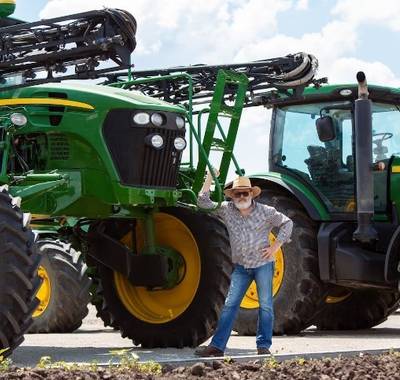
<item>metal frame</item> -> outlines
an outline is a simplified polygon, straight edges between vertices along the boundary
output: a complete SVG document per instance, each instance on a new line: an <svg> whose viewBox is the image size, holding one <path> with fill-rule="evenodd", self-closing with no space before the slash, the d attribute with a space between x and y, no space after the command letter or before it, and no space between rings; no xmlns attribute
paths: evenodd
<svg viewBox="0 0 400 380"><path fill-rule="evenodd" d="M130 67L130 54L135 48L136 21L132 15L125 11L113 9L106 9L102 10L86 12L29 23L24 23L0 28L0 80L4 81L7 77L22 74L24 81L20 84L0 87L1 91L43 83L58 81L65 79L92 79L111 71ZM105 69L98 69L100 61L111 61L113 65ZM46 78L37 78L38 71L48 73ZM66 72L70 67L74 68L74 73Z"/></svg>

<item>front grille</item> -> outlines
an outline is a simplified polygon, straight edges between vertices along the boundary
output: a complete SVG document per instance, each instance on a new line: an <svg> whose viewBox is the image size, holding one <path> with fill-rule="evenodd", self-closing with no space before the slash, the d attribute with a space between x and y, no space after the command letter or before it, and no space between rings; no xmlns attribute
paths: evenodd
<svg viewBox="0 0 400 380"><path fill-rule="evenodd" d="M66 135L60 134L48 134L48 141L50 157L50 160L68 160L70 157L70 147L68 139Z"/></svg>
<svg viewBox="0 0 400 380"><path fill-rule="evenodd" d="M177 176L182 153L177 151L174 146L174 139L179 136L184 137L185 132L176 128L175 121L176 114L172 113L162 112L166 117L166 124L158 128L149 125L141 126L134 124L133 117L135 111L129 110L111 110L107 116L104 124L103 133L105 140L112 157L122 183L126 185L138 187L167 188L176 188L177 182ZM161 135L164 140L164 145L162 149L156 150L145 143L145 137L155 133Z"/></svg>
<svg viewBox="0 0 400 380"><path fill-rule="evenodd" d="M145 145L142 171L141 182L147 186L158 186L175 187L177 179L177 161L180 155L174 148L173 140L178 136L178 131L168 130L169 129L162 130L159 128L149 128L149 134L156 133L161 135L164 139L164 148L160 150L156 150L149 146Z"/></svg>

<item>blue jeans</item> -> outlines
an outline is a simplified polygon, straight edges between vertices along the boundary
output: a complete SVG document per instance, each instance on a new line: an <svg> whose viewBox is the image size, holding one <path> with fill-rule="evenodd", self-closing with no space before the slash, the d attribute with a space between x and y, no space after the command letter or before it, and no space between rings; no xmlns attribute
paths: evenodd
<svg viewBox="0 0 400 380"><path fill-rule="evenodd" d="M222 351L224 351L232 330L233 324L243 298L251 282L255 280L257 287L259 306L260 304L256 340L257 348L270 348L272 343L273 323L273 309L272 282L274 271L274 262L269 262L259 267L246 269L242 265L236 264L232 274L230 288L219 320L218 325L210 345Z"/></svg>

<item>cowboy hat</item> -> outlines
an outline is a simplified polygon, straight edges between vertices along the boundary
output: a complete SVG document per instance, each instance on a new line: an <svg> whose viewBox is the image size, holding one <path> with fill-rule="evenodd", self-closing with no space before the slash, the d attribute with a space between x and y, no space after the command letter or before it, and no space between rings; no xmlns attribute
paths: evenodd
<svg viewBox="0 0 400 380"><path fill-rule="evenodd" d="M224 189L224 194L228 197L232 198L233 196L233 192L236 190L251 190L253 193L253 198L257 197L261 192L261 191L260 187L256 186L251 186L250 178L242 176L238 176L234 181L233 180L232 187L225 190Z"/></svg>

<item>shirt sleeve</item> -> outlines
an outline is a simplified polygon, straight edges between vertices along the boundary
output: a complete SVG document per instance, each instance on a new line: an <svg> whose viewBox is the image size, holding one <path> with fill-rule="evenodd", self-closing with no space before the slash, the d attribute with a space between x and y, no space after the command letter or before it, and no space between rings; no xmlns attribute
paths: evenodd
<svg viewBox="0 0 400 380"><path fill-rule="evenodd" d="M276 239L283 243L290 242L290 238L292 233L293 225L292 220L282 213L277 211L274 207L266 206L265 205L265 209L267 214L267 221L275 227L279 227L279 231Z"/></svg>
<svg viewBox="0 0 400 380"><path fill-rule="evenodd" d="M198 197L197 206L203 209L208 209L214 214L218 216L223 219L225 217L227 209L227 202L222 202L220 207L214 210L213 210L217 205L217 203L212 201L210 198L210 192L206 192L204 193L200 193Z"/></svg>

